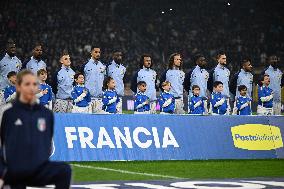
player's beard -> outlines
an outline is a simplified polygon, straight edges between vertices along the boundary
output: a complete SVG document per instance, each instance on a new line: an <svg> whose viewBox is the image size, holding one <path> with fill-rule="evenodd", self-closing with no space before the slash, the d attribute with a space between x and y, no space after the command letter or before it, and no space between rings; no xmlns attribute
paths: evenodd
<svg viewBox="0 0 284 189"><path fill-rule="evenodd" d="M7 53L10 57L14 57L16 53L14 52L9 52Z"/></svg>
<svg viewBox="0 0 284 189"><path fill-rule="evenodd" d="M41 55L39 55L37 56L33 57L37 60L41 60Z"/></svg>
<svg viewBox="0 0 284 189"><path fill-rule="evenodd" d="M242 68L245 72L249 72L252 73L252 68L251 70L243 68Z"/></svg>
<svg viewBox="0 0 284 189"><path fill-rule="evenodd" d="M278 66L277 62L274 62L270 64L275 70L276 68L277 70Z"/></svg>
<svg viewBox="0 0 284 189"><path fill-rule="evenodd" d="M144 64L144 68L149 69L151 68L151 64L146 66Z"/></svg>
<svg viewBox="0 0 284 189"><path fill-rule="evenodd" d="M114 61L118 64L121 64L122 63L122 59L117 59Z"/></svg>
<svg viewBox="0 0 284 189"><path fill-rule="evenodd" d="M225 61L224 63L220 63L220 65L225 66L226 66L226 65Z"/></svg>
<svg viewBox="0 0 284 189"><path fill-rule="evenodd" d="M172 66L176 69L180 69L181 65L177 66L179 65L176 65Z"/></svg>
<svg viewBox="0 0 284 189"><path fill-rule="evenodd" d="M204 65L200 64L199 67L202 69L206 69L207 64L202 64Z"/></svg>

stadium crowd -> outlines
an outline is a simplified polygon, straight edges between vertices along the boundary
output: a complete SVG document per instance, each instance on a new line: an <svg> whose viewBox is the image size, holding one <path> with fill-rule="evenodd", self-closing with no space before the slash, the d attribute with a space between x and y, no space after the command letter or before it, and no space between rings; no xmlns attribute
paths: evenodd
<svg viewBox="0 0 284 189"><path fill-rule="evenodd" d="M23 61L29 58L35 41L41 41L44 45L44 58L48 64L48 72L60 67L58 63L58 57L63 48L68 50L72 56L72 62L75 67L87 61L92 44L99 44L102 49L102 61L106 63L110 62L112 50L118 49L125 53L124 63L128 68L126 75L127 82L138 67L139 57L142 53L150 52L155 62L154 68L159 72L166 69L167 56L173 52L180 52L184 58L184 68L186 72L194 65L192 58L194 53L201 52L207 57L212 69L215 65L213 58L216 52L221 49L228 53L229 68L232 72L238 71L241 54L246 54L250 56L257 71L263 70L265 63L265 59L270 52L277 53L282 59L284 42L281 36L283 32L283 18L279 16L283 6L282 1L268 2L262 1L238 2L229 6L222 0L212 2L208 0L202 1L195 0L189 1L181 1L177 4L173 1L150 1L146 4L142 1L113 1L87 0L83 3L73 0L67 2L63 0L57 1L20 0L2 1L0 16L0 30L1 56L5 50L5 43L8 38L13 38L18 43L18 56Z"/></svg>

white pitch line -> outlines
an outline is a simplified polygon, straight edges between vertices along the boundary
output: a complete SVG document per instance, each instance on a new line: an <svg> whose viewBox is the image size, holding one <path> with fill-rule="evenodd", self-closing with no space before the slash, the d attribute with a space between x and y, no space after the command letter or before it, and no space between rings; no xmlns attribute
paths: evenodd
<svg viewBox="0 0 284 189"><path fill-rule="evenodd" d="M86 165L72 164L70 165L73 165L74 167L85 168L99 170L108 171L117 172L126 174L141 175L145 176L158 177L172 179L186 179L184 178L178 177L166 175L155 174L149 173L145 173L129 171L126 170L116 169L101 167L90 166Z"/></svg>

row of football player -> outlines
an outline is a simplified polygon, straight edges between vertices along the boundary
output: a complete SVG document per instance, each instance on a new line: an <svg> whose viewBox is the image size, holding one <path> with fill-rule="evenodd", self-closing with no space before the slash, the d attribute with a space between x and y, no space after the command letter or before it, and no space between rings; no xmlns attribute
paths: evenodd
<svg viewBox="0 0 284 189"><path fill-rule="evenodd" d="M189 100L189 104L188 109L190 114L204 115L209 113L215 115L230 115L230 110L229 99L222 94L223 88L223 83L219 81L215 81L213 87L214 87L214 91L211 96L210 101L210 108L208 112L207 107L207 100L201 97L200 96L200 87L197 85L193 85L192 90L193 94ZM72 92L72 97L73 103L71 112L76 113L93 113L90 107L91 97L89 90L84 85L84 76L81 72L74 75L75 85ZM104 89L102 101L102 108L100 113L122 113L121 105L121 101L115 89L116 85L115 80L108 76L104 81L103 89ZM258 90L258 102L257 113L260 115L273 115L273 91L269 88L270 80L269 75L264 75L261 80L261 85ZM158 100L160 107L160 114L174 114L176 106L174 95L171 92L171 83L165 80L162 84L163 91ZM137 85L139 91L135 94L134 101L135 114L151 114L150 100L149 98L145 93L148 85L143 81L139 81ZM47 78L47 73L45 69L40 69L37 73L39 81L39 92L37 95L40 105L41 104L52 110L52 88L45 82ZM239 85L238 90L240 95L236 99L232 114L239 115L252 115L251 106L251 98L247 96L247 87L244 85ZM4 89L4 97L6 102L13 101L16 97L16 81L17 73L13 71L8 73L7 77L10 83L10 85Z"/></svg>
<svg viewBox="0 0 284 189"><path fill-rule="evenodd" d="M230 72L226 67L227 61L225 52L219 52L216 58L218 64L210 73L205 69L207 64L205 57L201 54L196 54L193 59L196 65L187 75L182 70L182 56L178 53L173 53L169 58L167 71L160 76L160 84L164 81L168 81L172 84L171 92L174 96L176 105L175 112L179 114L184 113L183 97L184 91L189 92L189 97L192 97L192 87L197 84L200 88L200 97L207 98L207 93L208 89L212 91L214 81L222 81L224 90L223 89L222 94L229 98L230 92L239 96L237 86L244 85L247 87L247 96L252 97L252 86L253 82L252 65L250 59L242 59L240 72L236 73L233 80L229 83ZM101 111L102 107L103 82L106 75L112 77L116 83L116 91L120 97L124 95L124 85L123 80L126 69L122 64L122 53L118 51L114 52L113 56L113 60L110 65L106 66L100 61L100 57L101 51L99 47L94 47L91 51L91 57L87 63L83 65L81 69L77 70L84 74L85 78L85 85L89 90L91 97L91 105L93 114ZM71 62L69 54L64 51L59 60L62 65L61 69L54 73L52 88L56 98L54 108L55 112L68 112L72 103L72 93L75 73L70 66ZM150 98L150 106L153 113L155 111L156 103L156 89L157 73L151 68L153 63L150 55L142 55L140 61L140 69L135 74L131 83L131 90L137 94L137 83L144 80L147 84L147 89L144 93ZM274 93L273 103L274 113L281 114L281 86L283 86L284 80L282 77L282 73L278 67L279 62L279 58L274 55L268 57L269 67L263 72L270 76L271 82L269 86L273 89ZM7 53L0 63L1 69L0 77L7 75L8 71L14 71L18 72L21 68L20 60L15 57L15 44L7 44ZM46 69L46 64L40 59L39 52L42 52L41 46L35 46L33 52L33 56L23 67L30 70L35 73L40 69ZM0 78L1 90L8 85L5 78Z"/></svg>

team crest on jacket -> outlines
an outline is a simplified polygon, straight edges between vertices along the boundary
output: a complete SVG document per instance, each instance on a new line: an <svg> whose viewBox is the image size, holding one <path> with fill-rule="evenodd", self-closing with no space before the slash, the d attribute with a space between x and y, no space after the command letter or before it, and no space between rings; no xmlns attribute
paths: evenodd
<svg viewBox="0 0 284 189"><path fill-rule="evenodd" d="M39 118L38 121L37 126L39 131L44 132L46 129L46 122L44 118Z"/></svg>
<svg viewBox="0 0 284 189"><path fill-rule="evenodd" d="M153 79L155 82L156 79L156 75L158 74L154 73L153 75Z"/></svg>
<svg viewBox="0 0 284 189"><path fill-rule="evenodd" d="M125 69L121 70L121 75L123 76L125 74L125 70L123 70Z"/></svg>
<svg viewBox="0 0 284 189"><path fill-rule="evenodd" d="M17 62L16 67L18 69L22 68L21 67L21 64Z"/></svg>
<svg viewBox="0 0 284 189"><path fill-rule="evenodd" d="M105 67L100 67L99 69L101 73L104 73L105 71Z"/></svg>
<svg viewBox="0 0 284 189"><path fill-rule="evenodd" d="M205 73L205 80L208 80L209 78L209 74L207 73Z"/></svg>

